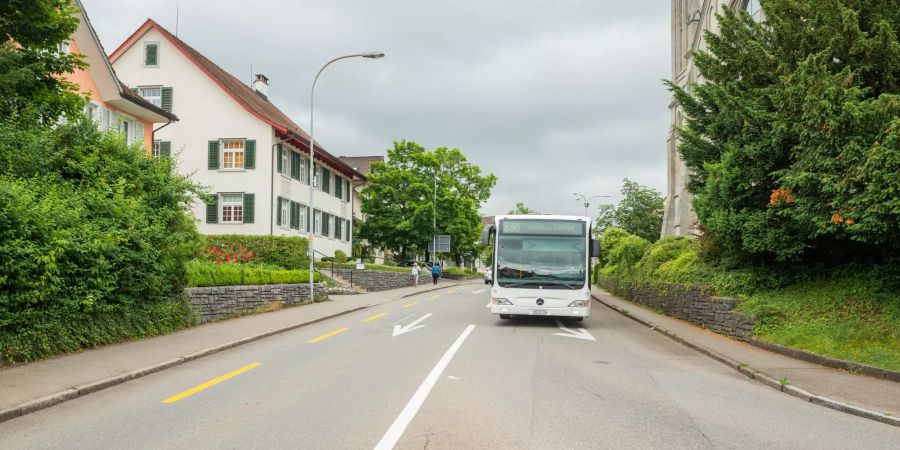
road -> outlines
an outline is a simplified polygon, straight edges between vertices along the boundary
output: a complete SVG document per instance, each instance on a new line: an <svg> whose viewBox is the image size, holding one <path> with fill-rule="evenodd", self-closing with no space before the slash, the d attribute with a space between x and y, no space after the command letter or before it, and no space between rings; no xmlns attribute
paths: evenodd
<svg viewBox="0 0 900 450"><path fill-rule="evenodd" d="M0 448L376 448L626 448L898 448L900 429L804 402L758 384L713 361L595 303L590 317L582 323L561 323L548 319L504 321L487 314L488 291L483 285L471 284L420 295L328 320L201 359L0 424Z"/></svg>

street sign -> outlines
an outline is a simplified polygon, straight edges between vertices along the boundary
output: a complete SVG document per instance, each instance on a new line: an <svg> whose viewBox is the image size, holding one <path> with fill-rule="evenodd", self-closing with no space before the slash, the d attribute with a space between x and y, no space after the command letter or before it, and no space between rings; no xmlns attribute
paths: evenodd
<svg viewBox="0 0 900 450"><path fill-rule="evenodd" d="M448 235L436 235L428 245L428 251L431 253L449 253L451 244L451 237ZM437 244L437 248L435 251L435 242Z"/></svg>

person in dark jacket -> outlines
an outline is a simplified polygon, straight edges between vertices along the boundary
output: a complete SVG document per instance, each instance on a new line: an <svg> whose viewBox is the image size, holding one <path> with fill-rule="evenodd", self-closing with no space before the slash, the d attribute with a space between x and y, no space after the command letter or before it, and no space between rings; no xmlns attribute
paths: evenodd
<svg viewBox="0 0 900 450"><path fill-rule="evenodd" d="M432 268L431 270L433 279L433 283L436 285L438 282L438 278L441 276L442 272L441 268L439 264L435 262L435 263L432 264Z"/></svg>

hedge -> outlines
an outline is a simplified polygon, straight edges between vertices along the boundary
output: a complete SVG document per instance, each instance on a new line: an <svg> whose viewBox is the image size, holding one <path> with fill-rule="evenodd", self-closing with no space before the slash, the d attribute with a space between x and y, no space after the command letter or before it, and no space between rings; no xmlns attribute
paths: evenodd
<svg viewBox="0 0 900 450"><path fill-rule="evenodd" d="M205 235L202 239L204 248L217 248L223 251L232 252L239 251L244 248L253 253L253 261L257 263L275 265L285 269L297 270L308 269L308 239L301 237L240 235Z"/></svg>
<svg viewBox="0 0 900 450"><path fill-rule="evenodd" d="M290 270L280 269L276 267L245 264L217 264L204 261L191 261L187 266L189 286L195 287L243 285L286 284L309 283L308 270ZM315 283L321 280L320 274L316 272Z"/></svg>
<svg viewBox="0 0 900 450"><path fill-rule="evenodd" d="M315 268L322 270L326 270L334 267L336 269L356 269L356 262L348 263L342 263L334 262L332 266L332 262L317 261L315 264ZM366 263L365 266L366 270L385 271L411 273L411 267L401 267Z"/></svg>

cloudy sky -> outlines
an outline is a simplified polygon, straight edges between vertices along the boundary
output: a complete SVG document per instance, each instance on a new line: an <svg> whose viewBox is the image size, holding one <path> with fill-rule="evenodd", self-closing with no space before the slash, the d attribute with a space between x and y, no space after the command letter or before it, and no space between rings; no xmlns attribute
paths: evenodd
<svg viewBox="0 0 900 450"><path fill-rule="evenodd" d="M457 147L475 164L499 177L491 199L482 207L485 214L505 213L519 200L542 212L584 213L572 193L610 194L616 202L623 177L665 191L665 155L669 97L660 80L670 76L670 2L659 0L465 0L443 1L403 0L228 1L178 0L178 36L240 79L250 80L252 70L270 77L270 99L305 129L309 122L309 86L320 65L338 55L376 50L388 54L381 60L352 59L329 66L316 89L316 139L335 155L383 155L396 139L413 140L427 147ZM148 17L175 32L177 2L162 0L82 0L107 52L111 52Z"/></svg>

